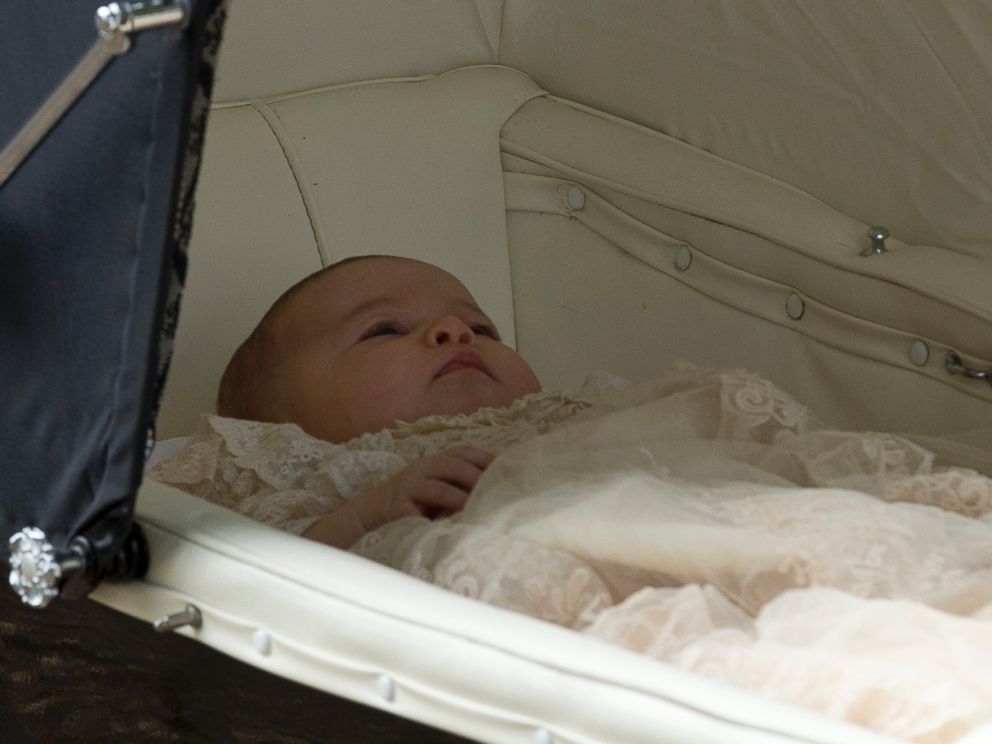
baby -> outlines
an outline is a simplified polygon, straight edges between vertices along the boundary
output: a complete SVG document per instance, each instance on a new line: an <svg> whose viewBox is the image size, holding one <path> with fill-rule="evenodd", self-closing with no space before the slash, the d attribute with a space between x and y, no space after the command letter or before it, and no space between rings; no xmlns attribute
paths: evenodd
<svg viewBox="0 0 992 744"><path fill-rule="evenodd" d="M521 396L542 390L535 374L518 352L501 342L496 328L457 278L430 264L386 255L346 259L311 275L284 292L232 357L220 383L217 406L220 416L278 423L293 422L312 436L339 443L367 433L436 414L469 414L483 407L505 407ZM338 547L348 548L365 533L400 517L458 511L493 456L476 447L460 446L414 462L392 478L369 489L314 524L303 536Z"/></svg>

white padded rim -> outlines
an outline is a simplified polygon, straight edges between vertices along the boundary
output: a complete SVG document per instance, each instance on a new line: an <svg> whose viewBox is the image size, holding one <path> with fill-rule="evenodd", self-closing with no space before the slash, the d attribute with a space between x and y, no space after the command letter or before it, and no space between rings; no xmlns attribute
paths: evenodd
<svg viewBox="0 0 992 744"><path fill-rule="evenodd" d="M97 601L147 621L194 603L203 613L203 627L180 631L240 660L320 689L481 740L496 742L533 742L538 729L546 729L559 742L701 743L780 744L882 744L886 739L819 715L706 680L565 629L458 596L350 554L282 533L160 484L146 483L139 494L138 515L155 557L144 581L121 585L105 584L92 595ZM393 700L382 697L379 681L384 674L393 682ZM252 638L259 629L268 635L267 653L261 653Z"/></svg>

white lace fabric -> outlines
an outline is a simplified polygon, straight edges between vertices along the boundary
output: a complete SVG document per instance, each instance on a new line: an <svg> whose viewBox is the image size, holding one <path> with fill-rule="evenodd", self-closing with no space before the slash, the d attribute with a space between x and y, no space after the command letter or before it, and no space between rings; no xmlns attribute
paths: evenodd
<svg viewBox="0 0 992 744"><path fill-rule="evenodd" d="M433 416L354 439L344 444L334 444L308 436L296 424L270 424L205 415L181 454L156 465L147 476L279 528L299 535L333 509L373 485L388 479L413 461L458 444L471 444L496 454L510 446L544 432L590 405L587 401L565 393L545 392L524 397L505 409L484 408L471 415Z"/></svg>
<svg viewBox="0 0 992 744"><path fill-rule="evenodd" d="M992 717L992 480L973 470L938 465L931 451L897 435L828 431L801 405L760 377L740 370L700 370L680 367L649 384L633 386L605 377L574 395L545 393L519 400L511 408L459 417L434 417L338 445L312 440L294 426L257 424L207 417L184 453L152 470L152 476L283 529L299 533L331 508L416 459L457 443L475 444L500 454L481 478L464 510L448 519L405 518L366 535L352 551L470 597L563 625L689 670L837 716L893 736L920 742L945 742Z"/></svg>

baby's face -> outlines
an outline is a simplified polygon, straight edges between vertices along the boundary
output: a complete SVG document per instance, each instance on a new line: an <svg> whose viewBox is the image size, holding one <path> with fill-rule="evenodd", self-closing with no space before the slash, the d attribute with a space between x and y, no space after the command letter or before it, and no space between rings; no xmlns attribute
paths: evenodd
<svg viewBox="0 0 992 744"><path fill-rule="evenodd" d="M501 407L524 395L541 390L537 378L521 355L501 342L492 323L478 307L468 290L450 274L430 265L404 259L376 257L339 266L294 297L279 319L279 332L285 337L278 379L289 408L288 417L311 435L335 442L434 414L470 413L482 407Z"/></svg>

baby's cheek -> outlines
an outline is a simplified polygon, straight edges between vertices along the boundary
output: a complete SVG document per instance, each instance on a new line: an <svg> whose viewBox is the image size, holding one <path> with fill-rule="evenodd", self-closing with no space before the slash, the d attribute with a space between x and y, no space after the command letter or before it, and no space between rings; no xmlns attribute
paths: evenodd
<svg viewBox="0 0 992 744"><path fill-rule="evenodd" d="M507 367L510 373L507 382L512 389L516 397L532 393L540 392L542 388L536 375L521 355L507 347Z"/></svg>
<svg viewBox="0 0 992 744"><path fill-rule="evenodd" d="M357 372L346 380L339 380L328 400L324 413L331 425L337 428L348 438L382 428L385 417L381 414L385 407L380 382L368 375Z"/></svg>
<svg viewBox="0 0 992 744"><path fill-rule="evenodd" d="M374 393L367 399L369 409L376 411L380 419L390 425L397 420L412 421L434 412L430 400L428 383L430 379L428 372L409 365L396 364L376 377Z"/></svg>

